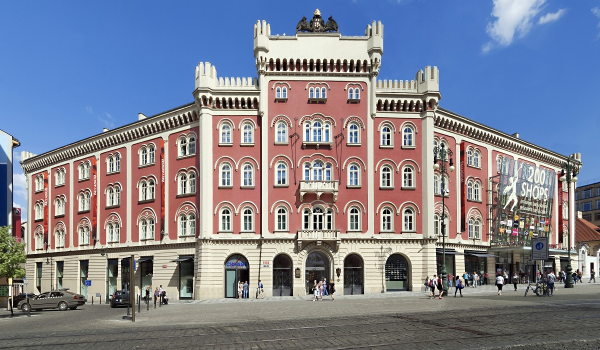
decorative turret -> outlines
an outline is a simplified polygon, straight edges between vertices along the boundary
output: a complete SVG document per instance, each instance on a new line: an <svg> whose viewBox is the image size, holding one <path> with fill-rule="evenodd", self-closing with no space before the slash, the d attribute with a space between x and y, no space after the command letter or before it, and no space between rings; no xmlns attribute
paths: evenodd
<svg viewBox="0 0 600 350"><path fill-rule="evenodd" d="M383 53L383 25L380 20L379 22L373 21L371 25L367 25L366 29L365 34L368 38L368 53L371 59L372 73L376 76L378 72L381 65L381 57Z"/></svg>
<svg viewBox="0 0 600 350"><path fill-rule="evenodd" d="M426 66L425 71L419 70L416 75L416 80L418 83L417 91L420 93L427 92L435 92L439 93L439 72L436 66L430 67L432 66Z"/></svg>

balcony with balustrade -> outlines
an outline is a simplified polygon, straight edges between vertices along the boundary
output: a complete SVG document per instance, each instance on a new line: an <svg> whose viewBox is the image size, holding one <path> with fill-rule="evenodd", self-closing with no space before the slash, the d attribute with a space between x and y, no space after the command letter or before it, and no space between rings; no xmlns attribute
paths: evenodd
<svg viewBox="0 0 600 350"><path fill-rule="evenodd" d="M326 194L333 194L333 202L336 202L338 193L338 187L339 182L338 180L328 181L300 180L300 201L303 201L304 194L313 193L317 194L317 199L320 199L321 195Z"/></svg>
<svg viewBox="0 0 600 350"><path fill-rule="evenodd" d="M324 229L320 230L310 229L311 230L305 229L307 230L297 230L297 241L298 249L301 250L303 249L303 245L312 243L314 242L318 245L322 245L323 242L326 242L337 250L341 242L340 235L340 230L336 230L332 229L330 230Z"/></svg>

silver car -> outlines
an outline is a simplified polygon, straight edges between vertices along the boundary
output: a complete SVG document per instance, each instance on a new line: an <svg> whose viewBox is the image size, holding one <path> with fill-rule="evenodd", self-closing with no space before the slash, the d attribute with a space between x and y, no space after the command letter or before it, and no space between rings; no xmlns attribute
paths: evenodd
<svg viewBox="0 0 600 350"><path fill-rule="evenodd" d="M85 304L86 300L83 295L70 292L66 290L57 290L40 294L28 300L23 300L19 302L17 308L25 312L32 310L53 309L57 308L62 311L66 311L68 309L75 310L77 307Z"/></svg>

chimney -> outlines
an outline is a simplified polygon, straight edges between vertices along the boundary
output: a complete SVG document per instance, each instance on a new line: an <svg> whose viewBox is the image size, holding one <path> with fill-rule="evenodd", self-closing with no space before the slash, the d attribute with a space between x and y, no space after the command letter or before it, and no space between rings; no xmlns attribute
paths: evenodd
<svg viewBox="0 0 600 350"><path fill-rule="evenodd" d="M146 116L142 113L138 113L138 120L146 119L148 117Z"/></svg>

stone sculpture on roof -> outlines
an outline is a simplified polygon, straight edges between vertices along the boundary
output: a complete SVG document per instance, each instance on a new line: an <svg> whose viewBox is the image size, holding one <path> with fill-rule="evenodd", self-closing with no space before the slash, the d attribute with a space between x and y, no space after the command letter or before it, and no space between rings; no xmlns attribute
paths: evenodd
<svg viewBox="0 0 600 350"><path fill-rule="evenodd" d="M306 17L303 17L296 27L296 33L303 32L307 32L326 33L324 32L332 33L336 33L339 31L338 26L335 20L330 16L326 24L323 19L319 10L315 10L313 18L308 23Z"/></svg>

